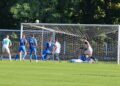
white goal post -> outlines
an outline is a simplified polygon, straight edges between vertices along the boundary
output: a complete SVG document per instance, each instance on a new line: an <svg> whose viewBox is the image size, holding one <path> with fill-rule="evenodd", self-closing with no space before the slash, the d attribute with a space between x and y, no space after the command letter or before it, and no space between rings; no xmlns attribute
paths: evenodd
<svg viewBox="0 0 120 86"><path fill-rule="evenodd" d="M107 61L105 62L112 61L116 61L119 65L120 61L120 25L114 25L96 24L63 24L45 23L21 23L21 37L23 33L27 34L28 37L30 33L31 34L36 34L37 39L38 38L40 45L39 50L42 55L44 48L44 43L50 39L51 36L53 39L58 38L62 46L61 53L61 59L65 59L78 58L81 52L79 49L81 47L83 47L84 43L80 39L87 38L91 44L93 48L94 52L93 51L93 56L97 58L98 60Z"/></svg>
<svg viewBox="0 0 120 86"><path fill-rule="evenodd" d="M120 24L118 27L118 44L117 57L117 63L120 64Z"/></svg>

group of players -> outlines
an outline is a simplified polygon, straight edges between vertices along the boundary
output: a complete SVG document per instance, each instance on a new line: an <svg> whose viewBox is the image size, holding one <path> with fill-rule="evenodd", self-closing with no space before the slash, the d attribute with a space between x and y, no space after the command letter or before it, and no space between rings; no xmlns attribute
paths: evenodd
<svg viewBox="0 0 120 86"><path fill-rule="evenodd" d="M38 62L37 49L38 45L37 40L34 36L35 35L30 35L32 36L28 38L28 41L26 38L25 33L20 40L19 43L19 49L17 54L15 58L16 59L20 58L20 60L25 60L26 58L27 53L26 46L29 46L29 54L30 61L31 63L32 59L34 53L34 57L36 61L37 62ZM41 60L46 60L51 59L51 58L54 54L54 56L59 62L60 58L59 60L59 56L61 49L61 45L58 41L58 39L54 40L56 41L54 43L52 39L50 39L50 41L46 43L46 46L44 50L41 58L43 59ZM5 53L7 52L9 56L9 60L12 61L11 57L10 48L12 45L12 43L10 39L9 40L9 35L5 35L7 36L3 39L2 44L2 51L1 60L2 60Z"/></svg>
<svg viewBox="0 0 120 86"><path fill-rule="evenodd" d="M17 54L15 58L16 59L25 60L26 58L27 53L28 55L27 51L26 46L29 46L29 54L30 62L32 61L33 55L34 53L34 57L36 61L37 62L38 62L37 49L38 45L37 40L34 36L35 35L31 35L27 40L25 35L26 34L22 35L22 37L19 42L19 49ZM56 58L59 62L60 60L59 56L61 49L61 45L59 41L58 40L57 38L54 42L51 38L49 41L49 42L46 43L46 46L41 56L41 59L44 60L52 59ZM90 44L87 40L83 40L84 42L84 48L82 48L83 51L85 51L81 54L79 59L73 59L69 61L74 62L87 62L85 61L90 62L92 59L93 61L96 60L92 57L93 51L93 50ZM5 52L7 52L9 56L9 60L11 61L12 60L11 57L10 48L12 45L12 43L10 39L9 40L9 35L5 35L7 36L3 39L2 44L2 50L1 61L3 57Z"/></svg>

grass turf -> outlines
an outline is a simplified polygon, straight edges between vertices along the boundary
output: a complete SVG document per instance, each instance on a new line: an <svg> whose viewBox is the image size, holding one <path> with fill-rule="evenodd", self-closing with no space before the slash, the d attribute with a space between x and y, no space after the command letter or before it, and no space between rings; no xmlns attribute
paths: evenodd
<svg viewBox="0 0 120 86"><path fill-rule="evenodd" d="M30 63L29 61L22 62L18 61L8 62L10 61L0 61L0 86L120 86L120 65L114 64L106 64L102 63L94 64L80 64L76 63L60 62L62 63L56 62L40 62L36 63L34 62Z"/></svg>

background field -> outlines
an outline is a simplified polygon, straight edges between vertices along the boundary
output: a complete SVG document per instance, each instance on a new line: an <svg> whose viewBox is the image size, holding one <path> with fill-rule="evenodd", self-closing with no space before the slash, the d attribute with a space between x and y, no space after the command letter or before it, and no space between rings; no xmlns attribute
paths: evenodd
<svg viewBox="0 0 120 86"><path fill-rule="evenodd" d="M36 63L34 62L30 63L29 61L23 62L15 61L11 62L7 61L1 61L0 64L0 86L120 86L120 65L114 64L96 63L98 64L83 64L64 62L58 63L60 62L40 62Z"/></svg>

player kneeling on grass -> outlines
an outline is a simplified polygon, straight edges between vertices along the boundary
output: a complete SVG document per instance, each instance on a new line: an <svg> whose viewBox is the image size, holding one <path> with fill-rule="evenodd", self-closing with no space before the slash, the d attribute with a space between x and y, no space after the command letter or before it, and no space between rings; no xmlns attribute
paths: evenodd
<svg viewBox="0 0 120 86"><path fill-rule="evenodd" d="M71 62L81 62L79 63L86 62L91 63L95 62L95 58L92 57L93 51L93 50L90 44L87 40L84 40L84 42L85 46L84 44L85 48L83 48L84 50L84 54L81 55L79 59L72 59Z"/></svg>
<svg viewBox="0 0 120 86"><path fill-rule="evenodd" d="M27 39L26 41L25 35L23 35L19 42L19 50L18 54L17 54L15 59L19 58L20 55L23 51L23 55L22 59L24 60L27 54L25 45L27 44ZM20 59L21 61L21 56Z"/></svg>
<svg viewBox="0 0 120 86"><path fill-rule="evenodd" d="M12 43L10 39L9 40L9 35L5 35L7 36L3 39L2 44L2 52L1 61L5 52L9 55L9 59L11 62L11 55L9 47L13 46L12 45Z"/></svg>
<svg viewBox="0 0 120 86"><path fill-rule="evenodd" d="M45 50L43 51L42 60L45 60L52 59L53 53L52 54L54 47L54 43L51 37L49 41L50 42L47 42L45 46Z"/></svg>
<svg viewBox="0 0 120 86"><path fill-rule="evenodd" d="M33 34L31 38L30 36L28 43L29 42L30 55L30 63L32 59L32 55L34 52L34 56L36 60L36 62L38 62L37 53L37 40L34 36Z"/></svg>
<svg viewBox="0 0 120 86"><path fill-rule="evenodd" d="M94 62L95 62L95 58L91 55L93 55L93 49L89 42L86 40L84 40L85 45L85 49L84 54L86 57L86 61L91 62L89 63Z"/></svg>

